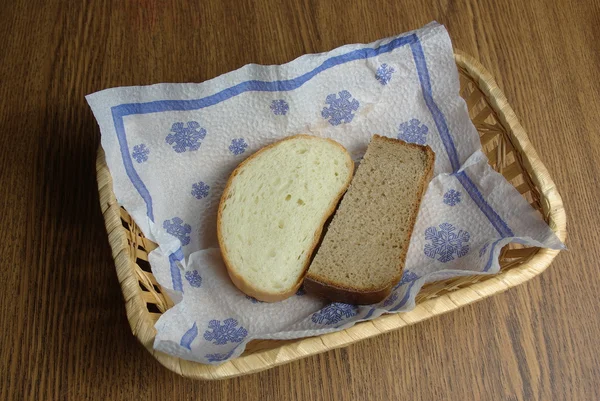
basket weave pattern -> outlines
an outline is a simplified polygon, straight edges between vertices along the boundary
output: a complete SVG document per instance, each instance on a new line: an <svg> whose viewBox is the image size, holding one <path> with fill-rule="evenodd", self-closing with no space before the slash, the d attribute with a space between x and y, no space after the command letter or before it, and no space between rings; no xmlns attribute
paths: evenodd
<svg viewBox="0 0 600 401"><path fill-rule="evenodd" d="M181 375L199 379L221 379L259 371L284 363L340 347L450 311L500 292L524 282L539 274L548 267L558 251L511 244L503 248L500 257L501 272L493 276L469 276L432 283L424 287L417 296L415 309L409 312L385 315L371 321L359 323L349 329L316 337L286 341L256 340L249 343L244 354L240 357L217 366L200 364L184 360L156 351L152 347L156 332L154 326L158 318L174 304L162 291L150 269L147 254L158 246L145 237L128 213L118 205L113 190L112 179L105 161L104 151L99 148L96 166L101 208L125 301L127 316L133 333L140 341L164 366ZM488 72L475 59L457 52L455 58L459 71L462 98L466 101L470 117L479 133L482 146L491 166L508 180L542 216L562 242L566 236L566 219L561 198L553 182L504 96Z"/></svg>

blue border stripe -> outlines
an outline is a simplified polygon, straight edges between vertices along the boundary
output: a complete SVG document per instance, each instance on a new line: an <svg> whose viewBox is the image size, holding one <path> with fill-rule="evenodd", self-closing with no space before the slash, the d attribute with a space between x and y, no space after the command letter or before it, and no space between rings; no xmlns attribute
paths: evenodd
<svg viewBox="0 0 600 401"><path fill-rule="evenodd" d="M189 349L187 350L191 350L191 343L194 341L198 334L198 330L196 322L194 322L193 326L185 332L180 341L180 346Z"/></svg>
<svg viewBox="0 0 600 401"><path fill-rule="evenodd" d="M488 261L483 271L485 272L489 271L490 268L493 260L493 255L495 248L499 242L503 240L503 238L500 238L493 243L490 250Z"/></svg>
<svg viewBox="0 0 600 401"><path fill-rule="evenodd" d="M410 296L410 292L412 288L416 281L416 280L412 282L411 282L404 296L399 302L397 305L387 311L389 312L396 311L405 305L408 300ZM386 310L383 308L375 308L375 307L370 309L366 315L361 319L365 320L368 319L372 316L376 309L381 309Z"/></svg>
<svg viewBox="0 0 600 401"><path fill-rule="evenodd" d="M418 280L414 280L409 286L404 296L400 301L395 307L389 309L389 313L390 312L396 311L405 305L408 300L409 299L412 288L416 282Z"/></svg>
<svg viewBox="0 0 600 401"><path fill-rule="evenodd" d="M189 100L166 100L143 103L122 104L114 107L121 117L132 114L143 114L167 111L178 111L195 110L211 106L246 92L256 91L265 92L274 92L295 90L320 73L333 67L353 61L370 58L393 50L404 45L418 43L418 39L415 33L407 36L398 38L376 48L368 48L358 49L342 55L336 56L326 60L318 67L294 79L278 81L266 81L252 80L243 82L204 98Z"/></svg>
<svg viewBox="0 0 600 401"><path fill-rule="evenodd" d="M368 312L362 319L366 319L365 320L370 318L373 314L375 312L376 308L371 308Z"/></svg>
<svg viewBox="0 0 600 401"><path fill-rule="evenodd" d="M181 248L169 255L170 269L172 279L173 289L178 291L183 292L183 284L180 270L177 263L178 262L184 259L184 255L182 250Z"/></svg>
<svg viewBox="0 0 600 401"><path fill-rule="evenodd" d="M126 172L132 183L146 204L147 210L147 215L151 221L154 221L152 202L152 198L147 188L139 176L133 165L133 161L129 152L129 147L125 133L123 120L116 110L119 106L111 108L112 115L122 157Z"/></svg>
<svg viewBox="0 0 600 401"><path fill-rule="evenodd" d="M485 200L476 186L463 170L455 175L458 180L469 194L475 203L488 219L492 225L502 237L510 237L514 236L513 232L497 213L493 209Z"/></svg>
<svg viewBox="0 0 600 401"><path fill-rule="evenodd" d="M454 173L464 187L466 191L502 237L514 236L512 231L502 219L485 200L476 186L464 172L456 173L460 167L457 151L450 133L444 116L435 102L433 98L431 84L427 66L420 40L410 44L420 81L425 102L431 113L437 128L439 134L448 156Z"/></svg>
<svg viewBox="0 0 600 401"><path fill-rule="evenodd" d="M420 40L410 44L422 89L424 100L432 115L441 139L451 163L454 172L460 168L457 152L451 136L444 116L435 102L433 98L431 84L428 70Z"/></svg>

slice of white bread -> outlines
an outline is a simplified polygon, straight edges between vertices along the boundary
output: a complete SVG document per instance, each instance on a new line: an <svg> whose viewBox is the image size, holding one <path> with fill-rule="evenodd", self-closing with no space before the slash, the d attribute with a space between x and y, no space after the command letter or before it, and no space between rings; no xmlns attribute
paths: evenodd
<svg viewBox="0 0 600 401"><path fill-rule="evenodd" d="M384 300L401 278L410 239L423 195L431 178L435 157L434 152L427 147L375 135L372 140L348 190L330 224L306 276L304 287L307 292L315 293L335 301L356 304L372 304Z"/></svg>
<svg viewBox="0 0 600 401"><path fill-rule="evenodd" d="M294 294L301 284L311 259L312 254L320 239L323 226L336 207L352 178L354 167L353 161L345 148L335 141L306 135L295 135L263 148L239 165L230 176L219 205L217 223L217 231L221 252L232 281L241 291L261 301L272 302L284 299Z"/></svg>

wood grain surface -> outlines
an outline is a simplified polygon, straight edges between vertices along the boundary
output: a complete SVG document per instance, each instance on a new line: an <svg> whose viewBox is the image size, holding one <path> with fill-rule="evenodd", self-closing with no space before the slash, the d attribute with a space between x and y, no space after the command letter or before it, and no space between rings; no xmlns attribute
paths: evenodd
<svg viewBox="0 0 600 401"><path fill-rule="evenodd" d="M40 1L13 0L0 4L0 400L162 400L173 399L224 400L600 400L600 257L598 228L600 224L600 3L592 1L393 1L386 0L206 1L146 0ZM197 382L181 378L162 367L138 344L130 332L99 207L94 168L99 131L83 95L112 86L206 80L249 63L274 64L287 62L305 53L326 51L344 44L371 41L416 28L434 19L446 25L455 45L481 61L497 79L551 173L563 197L568 216L568 248L545 273L520 287L452 313L345 348L237 379L215 382Z"/></svg>

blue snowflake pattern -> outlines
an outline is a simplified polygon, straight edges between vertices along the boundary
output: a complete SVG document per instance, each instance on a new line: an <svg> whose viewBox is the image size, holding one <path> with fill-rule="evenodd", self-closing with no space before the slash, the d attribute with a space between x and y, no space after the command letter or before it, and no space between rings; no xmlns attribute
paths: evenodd
<svg viewBox="0 0 600 401"><path fill-rule="evenodd" d="M312 322L319 324L326 324L328 325L337 323L347 318L357 315L357 309L355 306L343 303L332 303L319 311L314 313L311 318Z"/></svg>
<svg viewBox="0 0 600 401"><path fill-rule="evenodd" d="M205 355L209 362L217 362L224 361L230 358L235 350L235 348L228 353L221 354L217 354L219 353Z"/></svg>
<svg viewBox="0 0 600 401"><path fill-rule="evenodd" d="M195 121L189 121L185 127L183 122L177 122L173 124L171 130L172 134L167 135L166 139L166 143L172 146L176 153L184 153L186 150L193 151L199 150L201 143L200 141L204 139L206 135L206 130L200 127L199 123Z"/></svg>
<svg viewBox="0 0 600 401"><path fill-rule="evenodd" d="M425 230L425 239L432 242L425 245L424 250L424 254L434 260L438 256L438 261L445 263L454 260L454 256L459 257L465 256L469 250L469 245L464 244L470 240L470 235L467 231L460 230L456 233L456 227L448 223L444 223L439 226L439 230L435 227L430 227Z"/></svg>
<svg viewBox="0 0 600 401"><path fill-rule="evenodd" d="M489 245L489 242L488 242L484 244L479 251L479 257L482 257L485 252L486 252Z"/></svg>
<svg viewBox="0 0 600 401"><path fill-rule="evenodd" d="M189 271L185 273L185 277L186 279L192 287L196 287L197 288L201 287L202 282L202 278L197 270L192 270L194 271Z"/></svg>
<svg viewBox="0 0 600 401"><path fill-rule="evenodd" d="M446 204L450 206L454 206L459 203L461 202L461 194L460 192L453 189L451 189L445 193L443 199L444 197L443 202Z"/></svg>
<svg viewBox="0 0 600 401"><path fill-rule="evenodd" d="M149 150L146 146L146 145L142 143L143 144L135 145L133 148L132 156L138 163L142 163L148 160Z"/></svg>
<svg viewBox="0 0 600 401"><path fill-rule="evenodd" d="M188 224L184 224L182 219L178 217L175 217L171 220L165 220L163 223L163 227L166 231L168 233L174 236L180 240L182 246L189 245L190 241L191 226Z"/></svg>
<svg viewBox="0 0 600 401"><path fill-rule="evenodd" d="M232 318L224 319L222 326L220 320L211 320L208 325L208 329L204 332L204 338L208 341L210 341L217 345L222 345L229 342L238 343L242 341L248 334L247 330L242 326L238 327L238 321Z"/></svg>
<svg viewBox="0 0 600 401"><path fill-rule="evenodd" d="M387 85L391 79L392 75L395 71L395 69L384 62L383 64L381 64L377 70L375 77L382 85Z"/></svg>
<svg viewBox="0 0 600 401"><path fill-rule="evenodd" d="M404 122L400 124L399 129L399 133L397 138L402 140L406 142L414 143L424 145L426 142L426 136L429 130L427 126L423 124L417 119L411 119L410 121Z"/></svg>
<svg viewBox="0 0 600 401"><path fill-rule="evenodd" d="M394 292L384 301L383 306L386 307L391 305L396 302L399 296L398 295L396 292Z"/></svg>
<svg viewBox="0 0 600 401"><path fill-rule="evenodd" d="M339 91L339 97L335 94L331 94L326 97L325 103L329 105L329 107L324 107L321 114L323 118L327 119L331 125L336 126L342 123L349 123L353 120L354 112L358 110L360 104L356 99L352 99L352 95L346 90Z"/></svg>
<svg viewBox="0 0 600 401"><path fill-rule="evenodd" d="M275 115L286 115L289 110L289 105L285 100L281 99L277 100L273 100L270 106L270 108Z"/></svg>
<svg viewBox="0 0 600 401"><path fill-rule="evenodd" d="M209 193L210 187L210 186L206 184L202 181L193 184L191 193L195 198L200 199L207 197Z"/></svg>
<svg viewBox="0 0 600 401"><path fill-rule="evenodd" d="M189 349L187 350L191 350L191 344L197 336L198 334L198 329L195 321L193 325L189 330L187 330L182 337L180 341L180 346Z"/></svg>
<svg viewBox="0 0 600 401"><path fill-rule="evenodd" d="M261 303L262 303L264 302L260 301L253 297L246 295L244 296L254 304Z"/></svg>
<svg viewBox="0 0 600 401"><path fill-rule="evenodd" d="M238 139L233 139L229 147L229 150L235 155L239 155L243 153L244 153L248 146L248 145L243 138L236 138Z"/></svg>

